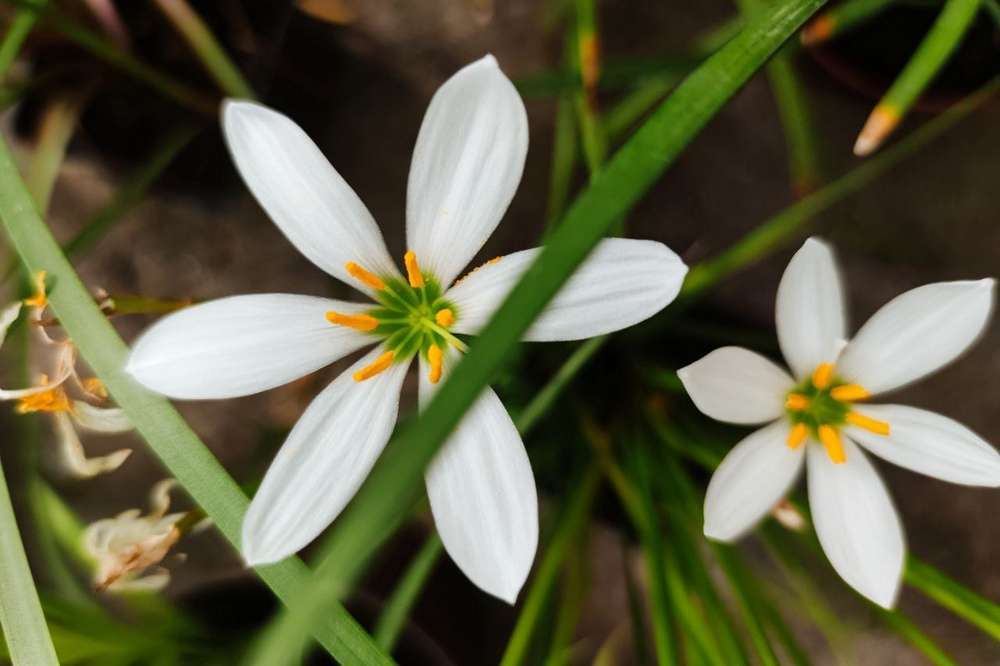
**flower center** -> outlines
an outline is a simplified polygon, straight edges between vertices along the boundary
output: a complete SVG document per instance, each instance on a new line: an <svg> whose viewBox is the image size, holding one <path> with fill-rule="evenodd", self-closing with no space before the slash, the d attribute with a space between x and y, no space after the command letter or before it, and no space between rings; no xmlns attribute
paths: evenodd
<svg viewBox="0 0 1000 666"><path fill-rule="evenodd" d="M38 412L70 412L72 407L68 397L62 386L57 386L50 389L20 398L17 403L16 410L18 414L26 414ZM49 383L48 375L41 375L39 379L39 386L43 386Z"/></svg>
<svg viewBox="0 0 1000 666"><path fill-rule="evenodd" d="M330 323L373 334L382 340L386 351L373 362L352 375L355 381L365 381L387 369L394 363L408 361L419 353L430 365L429 378L432 383L438 383L442 373L444 349L450 344L462 351L466 351L466 345L449 330L456 321L456 307L443 297L441 285L433 274L421 271L414 253L409 250L404 256L407 277L406 281L393 277L380 277L353 262L346 263L346 269L353 278L374 289L377 305L366 312L354 314L327 312L326 317Z"/></svg>
<svg viewBox="0 0 1000 666"><path fill-rule="evenodd" d="M889 424L863 415L853 409L853 403L871 396L861 385L845 382L835 375L834 364L823 363L816 368L811 377L800 384L787 395L785 406L792 427L787 440L789 448L798 448L810 435L822 444L831 460L836 464L843 464L846 459L839 429L846 423L886 437L890 430Z"/></svg>

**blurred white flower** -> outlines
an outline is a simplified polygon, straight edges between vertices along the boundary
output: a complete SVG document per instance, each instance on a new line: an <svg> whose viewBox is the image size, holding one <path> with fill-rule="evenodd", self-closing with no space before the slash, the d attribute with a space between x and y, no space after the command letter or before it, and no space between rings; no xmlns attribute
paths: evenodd
<svg viewBox="0 0 1000 666"><path fill-rule="evenodd" d="M364 480L390 436L396 420L401 386L411 358L420 357L422 405L463 344L454 334L477 334L539 252L536 248L488 262L458 282L454 280L478 252L505 213L521 178L528 142L527 115L518 93L490 55L460 70L433 96L417 140L408 182L406 277L394 265L375 222L361 201L300 128L284 115L250 102L227 102L223 112L224 132L237 167L257 199L297 249L322 269L373 297L375 305L281 294L230 297L190 308L159 321L136 342L127 370L146 386L175 398L196 399L245 396L295 380L367 345L378 345L320 394L308 408L275 459L251 505L243 526L243 555L250 564L272 563L304 547L335 519ZM527 576L537 545L537 497L529 462L517 430L494 392L487 388L439 453L425 475L436 526L451 557L477 586L512 603ZM526 341L583 339L628 327L657 313L676 296L687 268L666 246L652 241L609 239L600 245L527 332Z"/></svg>
<svg viewBox="0 0 1000 666"><path fill-rule="evenodd" d="M84 531L83 540L84 550L93 557L97 565L93 581L97 589L118 591L131 590L159 590L166 586L170 578L170 573L159 565L183 534L177 525L187 514L183 512L167 514L170 503L169 493L174 486L173 479L165 479L154 486L150 495L150 514L143 516L140 509L130 509L113 518L99 520L89 525Z"/></svg>
<svg viewBox="0 0 1000 666"><path fill-rule="evenodd" d="M736 540L776 506L793 484L807 458L812 521L825 553L840 576L863 595L887 609L894 604L902 572L905 546L899 519L882 480L861 449L920 473L959 484L994 487L1000 485L1000 454L968 428L940 414L904 406L856 404L872 395L896 389L941 368L966 350L983 331L992 311L994 279L929 284L904 293L876 312L849 343L840 279L831 250L819 240L809 239L790 261L777 292L776 321L780 348L795 377L759 354L737 347L720 348L677 373L695 404L706 416L736 424L770 424L749 435L726 456L711 479L706 495L704 534L723 541Z"/></svg>
<svg viewBox="0 0 1000 666"><path fill-rule="evenodd" d="M87 459L77 429L108 434L127 432L133 428L121 409L96 406L84 400L73 399L67 394L66 385L72 381L84 397L95 402L106 402L107 394L99 380L95 378L81 379L76 372L76 349L70 340L54 340L46 333L42 318L48 303L45 288L45 272L40 272L36 277L36 294L23 302L30 307L28 323L39 346L43 362L49 365L51 374L41 373L35 386L20 389L0 390L0 401L17 400L16 411L20 414L42 412L50 414L54 423L58 446L51 458L56 472L74 478L89 478L118 468L131 453L131 449L122 449L103 456ZM16 302L0 310L0 346L5 339L7 332L18 318L22 309L22 302Z"/></svg>

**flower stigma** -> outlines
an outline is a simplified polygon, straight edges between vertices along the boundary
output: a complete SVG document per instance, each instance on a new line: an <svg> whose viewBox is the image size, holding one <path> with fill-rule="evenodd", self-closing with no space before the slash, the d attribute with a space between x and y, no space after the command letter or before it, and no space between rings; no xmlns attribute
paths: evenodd
<svg viewBox="0 0 1000 666"><path fill-rule="evenodd" d="M860 385L844 381L836 375L834 364L824 362L816 368L810 377L786 395L785 408L792 427L787 438L787 445L793 449L799 447L810 435L823 446L832 462L841 464L847 461L839 429L846 423L882 436L889 436L890 424L861 414L853 409L852 403L870 397L870 393Z"/></svg>
<svg viewBox="0 0 1000 666"><path fill-rule="evenodd" d="M370 364L354 373L353 378L357 383L372 378L387 369L394 363L408 361L418 354L429 363L429 380L436 384L442 375L445 349L450 345L464 352L467 346L449 330L457 320L455 305L444 298L440 283L433 274L422 271L414 251L407 251L404 256L406 280L390 276L378 276L354 262L348 262L345 267L349 274L360 282L372 288L377 305L365 312L350 314L331 311L326 313L326 319L332 324L372 334L382 340L382 346L386 351Z"/></svg>

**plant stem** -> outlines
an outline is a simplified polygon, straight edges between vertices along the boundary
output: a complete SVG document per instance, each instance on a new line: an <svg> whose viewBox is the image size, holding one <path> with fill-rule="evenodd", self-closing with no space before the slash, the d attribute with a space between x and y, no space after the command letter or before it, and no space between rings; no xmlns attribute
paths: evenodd
<svg viewBox="0 0 1000 666"><path fill-rule="evenodd" d="M426 540L419 552L415 555L379 617L373 634L376 642L385 652L391 654L410 612L417 600L443 549L443 545L440 538L436 533L432 533Z"/></svg>
<svg viewBox="0 0 1000 666"><path fill-rule="evenodd" d="M37 10L20 8L15 11L13 18L9 24L8 30L0 44L0 81L4 80L11 66L19 53L21 48L37 21ZM36 0L37 7L44 8L48 0Z"/></svg>
<svg viewBox="0 0 1000 666"><path fill-rule="evenodd" d="M3 470L0 465L0 622L13 666L44 666L49 664L57 666L58 662L38 597L18 530Z"/></svg>
<svg viewBox="0 0 1000 666"><path fill-rule="evenodd" d="M241 73L228 56L204 21L191 7L186 0L155 0L157 5L187 42L206 70L228 96L239 98L255 99L254 92Z"/></svg>

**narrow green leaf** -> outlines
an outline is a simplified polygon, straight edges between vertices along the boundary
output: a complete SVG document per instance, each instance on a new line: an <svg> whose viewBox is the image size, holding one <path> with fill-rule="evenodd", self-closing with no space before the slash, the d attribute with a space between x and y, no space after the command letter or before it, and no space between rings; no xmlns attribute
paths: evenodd
<svg viewBox="0 0 1000 666"><path fill-rule="evenodd" d="M254 92L241 73L231 60L203 20L192 8L186 0L156 0L157 5L187 42L204 67L227 95L239 98L254 99Z"/></svg>
<svg viewBox="0 0 1000 666"><path fill-rule="evenodd" d="M809 44L821 42L842 34L876 17L894 4L898 0L846 0L835 5L815 18L802 32L802 42Z"/></svg>
<svg viewBox="0 0 1000 666"><path fill-rule="evenodd" d="M394 590L379 618L374 631L375 642L387 653L391 653L411 611L417 600L443 549L443 545L438 535L433 532L426 540L424 544L411 561L401 580Z"/></svg>
<svg viewBox="0 0 1000 666"><path fill-rule="evenodd" d="M905 639L925 656L935 666L958 666L957 662L951 659L939 646L905 615L898 611L887 611L877 607L878 615L886 625Z"/></svg>
<svg viewBox="0 0 1000 666"><path fill-rule="evenodd" d="M908 559L904 577L905 582L946 608L978 627L1000 642L1000 607L950 578L935 568L910 555Z"/></svg>
<svg viewBox="0 0 1000 666"><path fill-rule="evenodd" d="M0 44L0 81L6 78L7 73L20 51L24 42L37 22L37 11L32 8L18 8L9 24L8 30ZM36 0L35 5L39 8L44 8L47 4L47 0Z"/></svg>
<svg viewBox="0 0 1000 666"><path fill-rule="evenodd" d="M92 298L40 218L12 160L6 144L0 140L0 219L26 267L32 272L47 270L55 285L49 300L53 310L86 361L108 388L111 394L171 473L234 545L239 544L241 520L248 504L247 498L169 402L143 389L123 372L128 349L94 303ZM391 662L340 604L331 604L323 618L314 628L317 638L337 659L350 664L385 664ZM279 564L258 568L259 575L285 603L289 603L294 591L302 589L308 582L308 570L299 560L289 559Z"/></svg>

